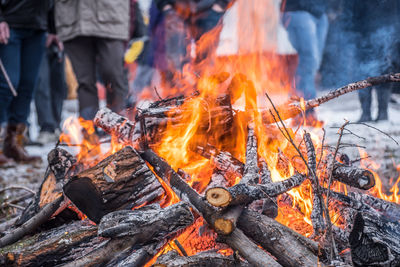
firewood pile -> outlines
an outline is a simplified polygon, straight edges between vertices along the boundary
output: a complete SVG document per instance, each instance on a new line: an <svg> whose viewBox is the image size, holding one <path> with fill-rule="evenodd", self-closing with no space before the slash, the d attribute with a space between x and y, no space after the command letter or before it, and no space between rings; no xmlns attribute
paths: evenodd
<svg viewBox="0 0 400 267"><path fill-rule="evenodd" d="M258 110L247 98L245 110L235 110L232 105L240 95L253 96L255 92L251 82L241 75L234 76L230 81L225 92L215 97L202 97L201 101L207 103L198 114L191 113L192 102L200 98L198 91L189 97L183 96L160 100L139 111L133 121L104 108L97 113L94 123L123 144L121 149L88 167L59 145L48 154L48 169L41 185L31 202L14 224L3 232L0 242L0 264L8 266L270 266L400 266L400 205L370 195L365 192L375 186L375 175L368 170L361 168L339 150L340 136L336 148L318 145L308 131L300 136L285 126L284 121L343 94L379 83L400 81L400 74L375 77L345 86L322 97L304 102L296 100L276 106L271 102L271 109ZM172 165L158 153L159 143L170 127L180 129L192 119L196 115L197 129L189 145L190 157L206 160L212 171L207 184L203 185L193 180L187 172ZM301 188L309 195L312 209L309 217L310 235L278 220L293 213L302 214L304 223L308 219L305 209L295 204L295 197L290 191ZM259 131L264 131L272 142L283 135L290 149L277 150L276 166L271 166L265 157L260 156L259 149L263 144L258 136ZM239 128L246 130L245 157L241 159L231 147ZM215 84L225 83L230 75L223 74L212 77ZM346 194L333 189L336 184L344 184L349 190ZM285 178L277 181L273 179L272 168ZM344 131L346 124L339 130ZM288 155L289 150L295 154Z"/></svg>

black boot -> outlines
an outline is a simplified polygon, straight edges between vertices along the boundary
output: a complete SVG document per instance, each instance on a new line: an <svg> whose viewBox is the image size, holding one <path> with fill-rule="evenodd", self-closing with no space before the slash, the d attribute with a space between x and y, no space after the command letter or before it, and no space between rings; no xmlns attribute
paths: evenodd
<svg viewBox="0 0 400 267"><path fill-rule="evenodd" d="M372 95L371 88L365 88L367 89L360 90L358 96L359 94L359 99L361 106L362 110L362 114L358 122L367 122L372 121L371 113L371 109Z"/></svg>
<svg viewBox="0 0 400 267"><path fill-rule="evenodd" d="M377 91L378 107L378 116L376 120L377 121L388 120L388 105L390 100L392 88L391 89L391 85L381 85Z"/></svg>

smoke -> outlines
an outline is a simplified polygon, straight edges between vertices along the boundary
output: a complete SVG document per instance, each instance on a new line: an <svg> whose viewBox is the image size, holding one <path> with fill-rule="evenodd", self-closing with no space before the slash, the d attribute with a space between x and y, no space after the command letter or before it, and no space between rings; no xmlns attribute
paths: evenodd
<svg viewBox="0 0 400 267"><path fill-rule="evenodd" d="M400 28L399 17L399 4L394 0L379 0L361 1L354 1L342 1L339 7L330 11L331 21L326 44L322 65L320 70L322 77L322 87L331 89L338 87L353 81L363 79L370 76L378 75L389 72L400 71L398 68L400 61L398 48L399 40L399 36L398 32Z"/></svg>

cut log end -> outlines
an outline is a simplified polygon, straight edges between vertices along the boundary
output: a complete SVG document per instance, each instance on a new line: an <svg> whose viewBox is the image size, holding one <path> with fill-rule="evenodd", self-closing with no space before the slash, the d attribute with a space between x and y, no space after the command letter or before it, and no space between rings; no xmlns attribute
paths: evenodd
<svg viewBox="0 0 400 267"><path fill-rule="evenodd" d="M215 230L219 233L224 235L228 235L232 233L235 228L234 222L229 219L223 218L219 218L215 220L214 225Z"/></svg>
<svg viewBox="0 0 400 267"><path fill-rule="evenodd" d="M205 194L207 201L212 205L216 207L225 207L229 205L232 200L232 196L228 190L222 187L215 187L207 190Z"/></svg>
<svg viewBox="0 0 400 267"><path fill-rule="evenodd" d="M359 183L362 187L363 189L367 190L375 186L375 179L373 173L367 170L364 170L364 171L359 179Z"/></svg>

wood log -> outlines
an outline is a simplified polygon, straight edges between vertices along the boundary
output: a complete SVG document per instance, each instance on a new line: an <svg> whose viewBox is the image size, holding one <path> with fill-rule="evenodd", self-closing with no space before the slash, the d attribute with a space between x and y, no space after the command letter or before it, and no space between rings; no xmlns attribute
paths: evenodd
<svg viewBox="0 0 400 267"><path fill-rule="evenodd" d="M230 154L229 152L221 151L209 144L204 147L199 145L194 145L192 148L193 151L206 158L211 160L215 168L216 168L222 172L228 181L232 184L234 183L237 177L242 177L244 170L244 164Z"/></svg>
<svg viewBox="0 0 400 267"><path fill-rule="evenodd" d="M176 234L176 232L192 224L194 219L189 207L186 203L181 202L163 209L156 205L146 206L137 210L128 210L116 211L108 214L103 217L99 225L98 235L105 237L111 237L112 239L89 254L75 261L70 263L70 266L95 266L112 261L115 265L117 259L121 261L128 256L128 252L132 250L134 246L156 243L160 243L164 244L168 238ZM144 250L137 255L143 257Z"/></svg>
<svg viewBox="0 0 400 267"><path fill-rule="evenodd" d="M0 248L4 247L10 244L14 243L26 235L33 232L41 225L47 221L58 209L60 205L63 200L63 195L53 202L48 204L39 211L36 215L32 217L20 227L15 229L10 233L0 238Z"/></svg>
<svg viewBox="0 0 400 267"><path fill-rule="evenodd" d="M303 138L304 138L305 143L307 150L307 159L309 175L311 180L313 199L313 204L311 216L311 219L315 235L319 235L323 233L326 228L326 224L324 218L323 199L320 190L319 180L316 174L316 157L314 145L312 141L311 137L309 133L305 133Z"/></svg>
<svg viewBox="0 0 400 267"><path fill-rule="evenodd" d="M299 234L287 227L268 217L247 209L245 209L239 218L238 222L238 226L245 234L256 242L273 255L282 266L302 266L306 267L311 266L324 266L318 259L316 252L318 252L318 244L310 239L301 238Z"/></svg>
<svg viewBox="0 0 400 267"><path fill-rule="evenodd" d="M125 255L121 255L121 258L116 258L106 264L109 266L124 267L126 266L133 267L142 267L157 254L162 248L165 245L164 242L154 242L154 243L144 246L141 247L132 251L133 250L128 250Z"/></svg>
<svg viewBox="0 0 400 267"><path fill-rule="evenodd" d="M75 167L76 160L70 153L65 150L61 148L55 148L49 152L48 157L48 169L47 169L43 180L36 194L29 205L25 209L20 217L16 223L17 226L21 225L26 222L36 214L46 205L54 201L62 195L62 186L68 181L69 177L68 173Z"/></svg>
<svg viewBox="0 0 400 267"><path fill-rule="evenodd" d="M37 234L31 237L26 238L12 245L0 249L0 265L5 266L54 266L64 264L72 261L86 254L102 244L106 240L101 237L97 237L97 227L92 225L87 221L75 221Z"/></svg>
<svg viewBox="0 0 400 267"><path fill-rule="evenodd" d="M178 252L173 250L165 254L161 255L153 266L156 267L194 267L198 266L207 267L213 267L217 266L222 267L239 267L252 266L247 263L240 261L232 256L224 256L218 253L214 252L204 251L192 256L180 256Z"/></svg>
<svg viewBox="0 0 400 267"><path fill-rule="evenodd" d="M194 210L202 216L210 226L214 228L214 224L215 220L218 215L216 210L205 202L200 195L189 186L168 164L165 160L161 158L151 150L149 149L140 154L153 168L156 174L158 175L168 184L181 200L188 202ZM235 250L236 250L251 264L258 266L281 266L266 253L258 247L238 229L235 229L230 235L224 236L225 242Z"/></svg>
<svg viewBox="0 0 400 267"><path fill-rule="evenodd" d="M164 194L164 190L160 183L134 149L130 147L126 147L103 160L93 167L84 171L73 177L63 188L66 196L75 204L78 209L89 217L93 221L98 223L102 216L112 211L124 209L131 209L149 203Z"/></svg>
<svg viewBox="0 0 400 267"><path fill-rule="evenodd" d="M182 229L192 224L194 220L194 218L187 203L181 202L162 209L156 204L146 206L137 210L126 210L116 211L108 214L103 217L99 225L98 235L105 237L116 237L133 236L137 237L137 243L146 243L165 238L172 234L171 229Z"/></svg>
<svg viewBox="0 0 400 267"><path fill-rule="evenodd" d="M380 84L384 83L395 82L400 82L400 73L396 73L394 74L387 74L379 76L374 77L370 77L364 80L349 84L340 88L330 92L325 95L309 100L305 102L305 110L309 110L340 96L357 90ZM300 114L302 110L300 101L292 101L276 107L279 113L282 120L292 118ZM268 124L275 123L274 117L272 114L276 115L274 110L269 109L262 112L262 117L263 123Z"/></svg>
<svg viewBox="0 0 400 267"><path fill-rule="evenodd" d="M252 202L249 207L250 209L258 212L267 216L271 218L275 218L278 214L278 210L277 199L276 197L269 197L258 200ZM263 160L262 159L259 163L260 167L260 184L267 185L269 185L273 183L272 181L271 174L268 167L267 163Z"/></svg>
<svg viewBox="0 0 400 267"><path fill-rule="evenodd" d="M306 178L303 174L296 174L291 177L285 180L265 185L260 184L256 185L238 184L230 188L216 187L207 190L205 195L208 202L212 205L216 207L224 207L238 205L246 205L256 200L265 198L270 197L274 197L287 191L295 187L300 185Z"/></svg>
<svg viewBox="0 0 400 267"><path fill-rule="evenodd" d="M349 237L352 259L355 266L399 266L400 262L400 224L398 221L394 222L389 221L382 216L378 216L375 214L367 212L359 212L355 217L353 229Z"/></svg>
<svg viewBox="0 0 400 267"><path fill-rule="evenodd" d="M350 186L355 187L361 189L367 190L371 188L375 185L375 179L373 173L368 170L364 169L354 166L346 166L339 163L335 163L332 175L333 179L346 184Z"/></svg>

